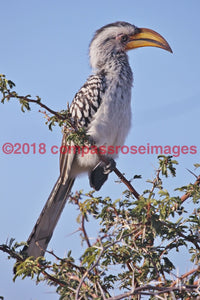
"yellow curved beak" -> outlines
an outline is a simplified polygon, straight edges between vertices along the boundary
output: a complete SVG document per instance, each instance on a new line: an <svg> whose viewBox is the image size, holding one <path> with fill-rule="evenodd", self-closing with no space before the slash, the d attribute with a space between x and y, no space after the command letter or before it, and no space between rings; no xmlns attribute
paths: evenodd
<svg viewBox="0 0 200 300"><path fill-rule="evenodd" d="M144 28L138 28L138 33L135 34L129 37L130 40L129 41L126 45L125 50L135 49L136 48L150 46L154 47L158 47L168 51L172 53L172 50L167 41L158 33L150 29Z"/></svg>

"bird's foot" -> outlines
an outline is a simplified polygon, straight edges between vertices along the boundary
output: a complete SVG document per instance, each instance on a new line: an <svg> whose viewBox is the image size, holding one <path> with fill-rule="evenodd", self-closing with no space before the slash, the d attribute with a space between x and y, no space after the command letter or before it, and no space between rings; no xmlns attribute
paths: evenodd
<svg viewBox="0 0 200 300"><path fill-rule="evenodd" d="M98 191L102 186L107 179L110 172L111 173L113 171L116 166L116 162L111 158L108 158L108 164L107 164L104 162L100 161L91 172L89 175L90 183L91 187Z"/></svg>
<svg viewBox="0 0 200 300"><path fill-rule="evenodd" d="M115 168L116 166L116 161L115 163L114 159L110 158L107 158L108 162L108 164L103 163L105 164L104 169L104 174L108 174L112 172Z"/></svg>

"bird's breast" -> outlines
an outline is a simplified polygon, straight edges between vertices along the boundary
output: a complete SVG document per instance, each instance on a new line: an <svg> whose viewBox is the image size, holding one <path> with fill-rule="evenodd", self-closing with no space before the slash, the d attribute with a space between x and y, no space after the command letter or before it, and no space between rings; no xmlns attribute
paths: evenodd
<svg viewBox="0 0 200 300"><path fill-rule="evenodd" d="M131 122L131 86L124 82L112 80L107 82L107 88L104 94L102 94L102 99L101 104L93 119L90 124L88 128L88 133L93 139L98 147L103 145L108 146L122 146L124 143L127 135L130 128ZM118 155L113 155L114 158Z"/></svg>

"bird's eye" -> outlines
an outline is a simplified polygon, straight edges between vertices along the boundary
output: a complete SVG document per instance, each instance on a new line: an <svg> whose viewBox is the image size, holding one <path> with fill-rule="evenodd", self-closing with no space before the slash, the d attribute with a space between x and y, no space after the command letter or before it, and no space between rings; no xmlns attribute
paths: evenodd
<svg viewBox="0 0 200 300"><path fill-rule="evenodd" d="M124 43L128 41L128 35L123 35L121 38L121 42Z"/></svg>

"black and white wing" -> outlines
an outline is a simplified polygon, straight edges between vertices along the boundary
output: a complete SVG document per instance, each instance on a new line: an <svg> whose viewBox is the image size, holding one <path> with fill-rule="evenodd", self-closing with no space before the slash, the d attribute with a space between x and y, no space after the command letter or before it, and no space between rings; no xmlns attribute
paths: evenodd
<svg viewBox="0 0 200 300"><path fill-rule="evenodd" d="M106 86L105 77L102 75L91 75L82 87L76 94L71 104L70 109L71 116L75 123L78 128L82 127L86 129L92 120L95 116L95 114L100 106L102 101L102 96L105 92ZM70 173L74 159L75 155L74 151L70 151L70 153L60 154L60 173L64 183L70 177ZM70 147L74 146L72 141L70 144L67 140L67 133L63 134L62 146Z"/></svg>

